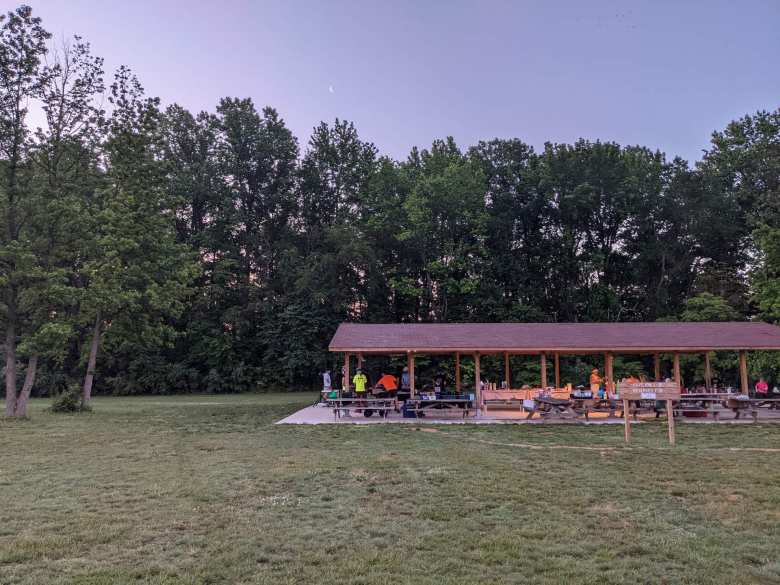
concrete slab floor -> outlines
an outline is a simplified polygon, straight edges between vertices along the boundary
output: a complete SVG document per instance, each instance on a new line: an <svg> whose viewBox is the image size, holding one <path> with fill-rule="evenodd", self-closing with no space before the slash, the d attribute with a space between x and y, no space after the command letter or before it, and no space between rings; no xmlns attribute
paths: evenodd
<svg viewBox="0 0 780 585"><path fill-rule="evenodd" d="M302 409L275 423L282 424L318 425L323 424L433 424L439 425L450 424L575 424L589 425L623 424L622 418L591 415L591 421L585 421L584 418L570 419L553 418L544 420L539 418L526 419L526 413L517 411L491 411L463 418L457 413L436 418L429 416L422 418L403 418L399 413L391 413L386 419L375 415L368 417L358 414L336 418L332 409L317 404ZM724 413L719 421L701 418L676 418L676 422L687 424L753 424L752 418L748 416L737 420ZM759 416L759 422L780 422L780 410L762 412ZM637 421L631 422L642 422L643 416Z"/></svg>

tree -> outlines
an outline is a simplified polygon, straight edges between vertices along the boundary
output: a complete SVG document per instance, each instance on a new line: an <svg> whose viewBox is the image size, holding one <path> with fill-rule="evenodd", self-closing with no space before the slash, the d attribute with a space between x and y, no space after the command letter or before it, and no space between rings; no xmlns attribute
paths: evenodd
<svg viewBox="0 0 780 585"><path fill-rule="evenodd" d="M36 278L21 296L28 307L26 333L20 348L31 356L24 386L17 400L17 412L25 412L27 399L34 384L39 355L61 367L66 356L66 347L73 334L73 314L77 297L76 274L84 240L89 238L90 221L86 213L88 200L92 198L101 181L101 174L98 168L101 112L94 98L104 90L102 60L91 55L89 45L76 36L73 44L67 44L50 52L46 73L42 78L39 94L40 104L46 118L45 126L36 130L29 152L34 177L29 187L36 200L35 209L27 218L31 231L36 237L30 240L31 249L36 259Z"/></svg>
<svg viewBox="0 0 780 585"><path fill-rule="evenodd" d="M47 51L48 34L26 5L0 18L0 306L6 341L4 348L7 415L24 415L29 392L69 386L81 378L82 401L89 403L99 362L104 389L120 393L170 391L238 391L279 384L314 384L321 369L334 366L326 344L341 321L605 321L761 319L780 323L780 111L749 114L713 134L710 150L696 167L647 148L581 139L572 144L548 144L538 153L520 139L489 140L463 150L449 137L398 161L382 155L346 120L318 124L301 156L297 140L275 108L257 108L250 98L222 98L213 111L193 114L175 103L163 112L126 67L118 70L104 113L99 97L104 91L102 63L80 37ZM27 103L40 104L46 123L32 132L27 123ZM777 370L777 361L756 357L750 367ZM723 372L732 372L733 360L716 358ZM535 361L524 370L529 376L539 368ZM589 365L581 359L571 373Z"/></svg>
<svg viewBox="0 0 780 585"><path fill-rule="evenodd" d="M748 266L753 292L753 299L758 305L759 313L765 318L775 319L771 309L776 286L774 275L778 271L777 256L773 251L780 227L780 109L771 112L761 111L732 122L722 131L712 133L712 147L706 153L700 167L710 189L721 194L721 198L739 213L719 213L720 221L729 223L732 227L728 238L721 241L733 242L738 248L743 260L736 270L728 271L719 280L726 294L733 298L748 299L747 287L744 283L744 266ZM734 283L743 284L735 292ZM745 313L752 309L746 301Z"/></svg>
<svg viewBox="0 0 780 585"><path fill-rule="evenodd" d="M550 295L549 276L553 254L552 237L552 221L554 210L552 199L539 186L539 159L531 147L518 140L497 140L482 142L469 150L468 156L480 169L485 178L485 202L487 215L485 253L489 261L484 263L478 294L475 299L481 318L490 321L545 321L551 319L547 312Z"/></svg>
<svg viewBox="0 0 780 585"><path fill-rule="evenodd" d="M163 120L169 191L176 205L180 239L187 242L201 257L201 274L196 284L205 294L199 295L188 313L180 343L186 368L205 368L211 384L239 390L252 387L263 374L257 370L257 362L266 350L269 340L263 329L266 316L278 317L277 296L283 293L288 275L283 274L288 251L296 246L294 224L298 211L296 186L298 149L297 142L275 110L266 107L259 114L250 99L222 99L214 115L202 113L195 117L178 107L169 108Z"/></svg>
<svg viewBox="0 0 780 585"><path fill-rule="evenodd" d="M108 184L99 194L91 210L95 236L85 243L83 267L79 275L83 288L78 314L84 324L91 321L86 372L82 388L82 404L90 402L100 340L105 330L110 329L113 349L128 356L129 346L159 347L169 344L173 331L165 317L180 315L196 268L187 247L176 242L174 219L164 195L164 168L159 158L160 146L158 99L144 97L141 85L126 67L117 72L109 100L114 109L108 121L104 146Z"/></svg>
<svg viewBox="0 0 780 585"><path fill-rule="evenodd" d="M678 317L672 316L662 319L669 321L707 322L730 321L740 320L741 316L737 310L729 304L725 298L709 293L701 293L693 297L686 299ZM738 364L737 358L733 352L714 352L710 360L712 376L722 382L736 379ZM684 380L688 380L689 384L695 381L703 382L705 378L705 367L700 355L683 355L679 357Z"/></svg>
<svg viewBox="0 0 780 585"><path fill-rule="evenodd" d="M421 151L419 161L409 161L405 169L414 177L411 190L404 204L407 224L398 236L405 242L413 263L404 288L399 293L416 296L416 308L414 320L433 321L466 321L474 319L475 298L481 274L487 216L485 212L485 180L480 168L460 151L452 138L442 141L435 141L430 150Z"/></svg>
<svg viewBox="0 0 780 585"><path fill-rule="evenodd" d="M29 191L32 174L29 162L29 132L26 125L27 105L29 100L39 95L46 73L41 63L46 51L46 41L51 35L42 28L40 19L32 16L30 6L23 6L0 17L0 153L3 157L0 211L2 226L0 237L0 284L2 288L3 316L5 328L4 352L5 362L5 416L26 416L26 399L17 404L17 348L25 319L23 300L24 291L35 277L37 260L29 242L36 235L29 232L27 218L35 212L36 199ZM28 396L35 375L37 358L33 358L28 366L22 397Z"/></svg>
<svg viewBox="0 0 780 585"><path fill-rule="evenodd" d="M761 111L732 122L722 132L713 132L711 149L705 153L701 168L719 189L738 204L743 211L742 224L744 230L755 228L768 222L777 222L780 216L780 108L772 112Z"/></svg>
<svg viewBox="0 0 780 585"><path fill-rule="evenodd" d="M692 298L686 300L684 309L680 315L680 321L708 322L719 321L733 321L740 320L740 315L724 298L716 296L710 293L702 293Z"/></svg>

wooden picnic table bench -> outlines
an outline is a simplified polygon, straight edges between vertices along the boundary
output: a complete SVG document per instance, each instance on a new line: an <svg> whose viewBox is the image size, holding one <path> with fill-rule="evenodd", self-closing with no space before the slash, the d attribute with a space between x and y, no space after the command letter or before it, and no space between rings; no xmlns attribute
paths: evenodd
<svg viewBox="0 0 780 585"><path fill-rule="evenodd" d="M719 420L721 411L719 407L722 403L723 399L717 396L685 394L681 396L680 400L673 403L673 416L679 416L700 417L705 418L711 415L715 421Z"/></svg>
<svg viewBox="0 0 780 585"><path fill-rule="evenodd" d="M534 414L539 414L540 418L544 420L550 418L575 418L579 415L574 409L572 401L568 399L562 399L547 397L536 397L532 399L534 404L530 409L530 401L524 401L524 407L529 411L525 419L531 419Z"/></svg>
<svg viewBox="0 0 780 585"><path fill-rule="evenodd" d="M502 397L500 398L485 398L484 403L486 408L491 407L495 407L502 410L509 409L523 409L523 399L514 397Z"/></svg>
<svg viewBox="0 0 780 585"><path fill-rule="evenodd" d="M351 397L342 397L344 398L331 399L327 400L327 405L333 409L334 414L334 418L339 418L343 415L347 415L353 412L362 412L364 416L369 417L375 412L381 417L386 417L389 412L398 410L397 401L395 397L389 398L373 398Z"/></svg>
<svg viewBox="0 0 780 585"><path fill-rule="evenodd" d="M462 412L462 417L466 418L474 408L472 399L466 398L457 398L443 397L436 399L416 397L406 401L405 408L408 412L413 412L417 418L426 414L437 410L436 414L442 414L442 411L449 412L455 410Z"/></svg>
<svg viewBox="0 0 780 585"><path fill-rule="evenodd" d="M766 407L770 409L780 409L780 398L753 398L756 408Z"/></svg>
<svg viewBox="0 0 780 585"><path fill-rule="evenodd" d="M572 409L579 415L583 415L587 421L591 413L606 413L610 417L615 416L616 412L621 408L620 401L606 398L590 397L572 396L570 400L572 404Z"/></svg>
<svg viewBox="0 0 780 585"><path fill-rule="evenodd" d="M758 410L751 399L734 396L731 396L721 402L724 407L733 411L735 415L734 419L739 419L743 413L749 413L752 417L754 422L756 422L758 417Z"/></svg>
<svg viewBox="0 0 780 585"><path fill-rule="evenodd" d="M780 399L747 398L743 395L725 394L684 394L679 401L675 401L674 410L675 416L693 413L701 413L704 417L711 415L715 420L719 420L721 412L730 411L734 413L734 418L739 419L745 414L750 414L755 423L758 418L758 409L763 407L774 408L780 407Z"/></svg>
<svg viewBox="0 0 780 585"><path fill-rule="evenodd" d="M529 389L507 389L503 388L493 390L485 388L482 392L482 398L485 408L493 407L499 409L511 409L513 408L522 409L523 401L530 398L534 391Z"/></svg>
<svg viewBox="0 0 780 585"><path fill-rule="evenodd" d="M715 420L719 420L720 410L716 407L722 402L722 398L714 398L699 396L683 395L679 401L675 400L673 406L673 415L676 417L688 414L704 416L712 415ZM666 406L665 401L649 399L643 400L633 400L629 401L629 413L636 421L640 413L655 414L656 419L666 412ZM623 416L622 411L620 416Z"/></svg>

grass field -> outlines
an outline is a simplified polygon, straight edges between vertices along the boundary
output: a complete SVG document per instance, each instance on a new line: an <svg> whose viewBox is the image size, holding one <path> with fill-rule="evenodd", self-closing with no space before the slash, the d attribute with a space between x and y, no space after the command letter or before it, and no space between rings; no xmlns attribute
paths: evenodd
<svg viewBox="0 0 780 585"><path fill-rule="evenodd" d="M235 583L405 584L580 583L780 583L780 425L678 425L678 446L667 446L662 423L647 423L635 428L631 448L623 447L621 426L537 425L417 427L413 425L274 426L272 422L314 400L310 394L95 399L93 414L55 415L44 411L46 402L34 401L30 421L0 421L0 584L108 584L144 583L169 585Z"/></svg>

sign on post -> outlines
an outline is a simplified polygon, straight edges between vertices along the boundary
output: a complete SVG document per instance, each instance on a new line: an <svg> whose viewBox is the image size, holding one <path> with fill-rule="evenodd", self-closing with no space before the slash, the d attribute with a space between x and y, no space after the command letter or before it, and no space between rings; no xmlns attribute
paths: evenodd
<svg viewBox="0 0 780 585"><path fill-rule="evenodd" d="M632 384L626 383L619 383L619 394L621 399L630 400L679 400L681 395L680 387L674 382L641 382Z"/></svg>
<svg viewBox="0 0 780 585"><path fill-rule="evenodd" d="M624 431L625 441L629 442L631 434L628 403L633 400L661 400L666 402L667 418L670 444L675 445L675 433L672 401L680 399L681 393L680 386L675 382L639 382L634 384L624 383L619 383L619 397L623 401Z"/></svg>

